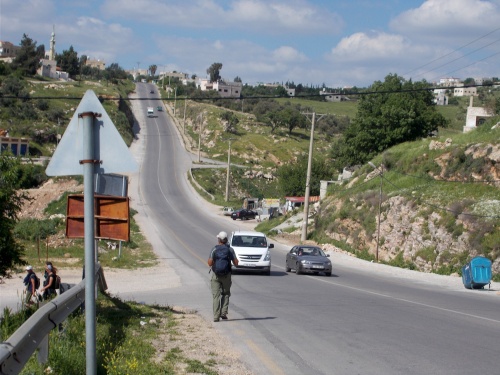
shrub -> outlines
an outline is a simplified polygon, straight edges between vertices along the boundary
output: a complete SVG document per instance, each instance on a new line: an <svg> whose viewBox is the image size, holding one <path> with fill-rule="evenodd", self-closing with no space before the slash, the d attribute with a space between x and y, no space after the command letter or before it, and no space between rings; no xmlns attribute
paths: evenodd
<svg viewBox="0 0 500 375"><path fill-rule="evenodd" d="M19 238L23 240L27 240L32 241L38 239L36 238L44 239L51 235L57 234L57 227L61 221L60 219L45 219L41 220L30 218L19 221L16 225L14 229L14 234Z"/></svg>

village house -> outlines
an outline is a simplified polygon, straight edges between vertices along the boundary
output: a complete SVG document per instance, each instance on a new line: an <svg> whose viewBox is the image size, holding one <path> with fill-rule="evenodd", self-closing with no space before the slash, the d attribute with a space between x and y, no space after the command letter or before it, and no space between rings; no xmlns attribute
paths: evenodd
<svg viewBox="0 0 500 375"><path fill-rule="evenodd" d="M206 91L211 90L217 91L221 97L234 97L238 98L241 96L242 84L241 82L227 82L223 80L220 80L216 82L212 82L208 79L199 78L196 82L196 86L202 91Z"/></svg>
<svg viewBox="0 0 500 375"><path fill-rule="evenodd" d="M480 107L473 107L473 95L470 98L470 104L468 108L467 107L466 123L463 129L464 134L465 133L474 129L481 125L486 121L488 117L492 117L492 113L489 112L486 108Z"/></svg>
<svg viewBox="0 0 500 375"><path fill-rule="evenodd" d="M0 129L0 153L2 153L10 151L13 155L18 156L25 156L29 155L29 138L14 137L10 137L6 130Z"/></svg>
<svg viewBox="0 0 500 375"><path fill-rule="evenodd" d="M5 61L3 62L11 63L12 61L16 56L19 50L20 50L20 46L16 46L11 43L12 42L4 41L0 41L0 60Z"/></svg>
<svg viewBox="0 0 500 375"><path fill-rule="evenodd" d="M90 67L92 68L96 68L100 70L105 70L106 66L106 63L103 61L99 59L92 59L88 58L85 62L85 65Z"/></svg>

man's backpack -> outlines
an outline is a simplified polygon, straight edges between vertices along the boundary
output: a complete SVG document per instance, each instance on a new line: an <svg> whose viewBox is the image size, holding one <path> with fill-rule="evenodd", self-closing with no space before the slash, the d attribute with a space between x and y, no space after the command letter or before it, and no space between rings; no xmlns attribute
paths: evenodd
<svg viewBox="0 0 500 375"><path fill-rule="evenodd" d="M224 275L228 274L231 270L231 266L230 251L228 246L224 245L218 245L215 249L213 255L214 264L213 266L213 270L216 275Z"/></svg>
<svg viewBox="0 0 500 375"><path fill-rule="evenodd" d="M54 282L55 286L54 284L54 289L60 289L61 283L61 279L59 275L56 275L55 278Z"/></svg>
<svg viewBox="0 0 500 375"><path fill-rule="evenodd" d="M38 289L40 286L40 279L36 274L32 274L34 275L35 283L35 290L39 290Z"/></svg>

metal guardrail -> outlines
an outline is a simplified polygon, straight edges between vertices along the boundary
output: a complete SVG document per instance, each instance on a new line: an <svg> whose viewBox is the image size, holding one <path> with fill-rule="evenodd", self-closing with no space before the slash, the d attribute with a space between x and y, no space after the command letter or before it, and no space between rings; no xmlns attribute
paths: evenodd
<svg viewBox="0 0 500 375"><path fill-rule="evenodd" d="M51 330L55 328L67 318L68 316L85 302L85 279L78 284L39 308L8 340L0 344L0 375L13 374L18 374L23 368L31 356L47 337ZM96 263L96 275L98 275L98 284L101 290L106 290L107 288L101 266Z"/></svg>

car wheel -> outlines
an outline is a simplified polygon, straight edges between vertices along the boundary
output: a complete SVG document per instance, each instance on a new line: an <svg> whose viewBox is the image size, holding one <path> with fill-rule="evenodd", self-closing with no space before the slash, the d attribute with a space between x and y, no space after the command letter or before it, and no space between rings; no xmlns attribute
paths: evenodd
<svg viewBox="0 0 500 375"><path fill-rule="evenodd" d="M286 261L285 270L286 272L290 272L292 270L290 269L292 268L288 267L288 263Z"/></svg>
<svg viewBox="0 0 500 375"><path fill-rule="evenodd" d="M330 272L326 272L325 275L329 277L330 277L332 273Z"/></svg>
<svg viewBox="0 0 500 375"><path fill-rule="evenodd" d="M231 218L234 220L236 220L236 218Z"/></svg>
<svg viewBox="0 0 500 375"><path fill-rule="evenodd" d="M300 263L296 263L295 272L296 270L296 275L298 275L302 273L302 271L300 267Z"/></svg>
<svg viewBox="0 0 500 375"><path fill-rule="evenodd" d="M267 276L270 276L271 275L271 271L269 267L269 269L265 271L264 272L263 274Z"/></svg>

